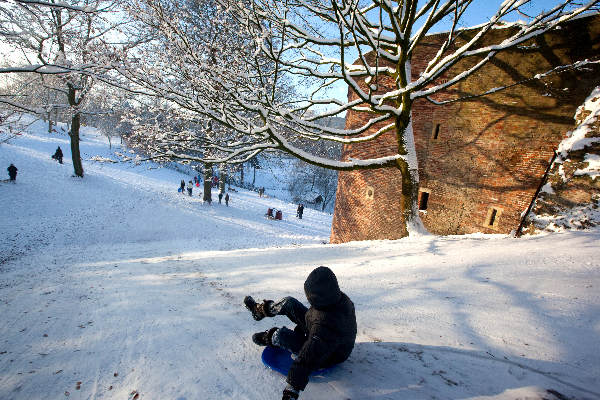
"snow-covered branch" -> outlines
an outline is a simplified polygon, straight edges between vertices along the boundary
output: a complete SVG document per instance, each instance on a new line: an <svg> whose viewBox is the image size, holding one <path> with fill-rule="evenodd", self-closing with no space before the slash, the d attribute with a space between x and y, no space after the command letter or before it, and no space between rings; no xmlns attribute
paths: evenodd
<svg viewBox="0 0 600 400"><path fill-rule="evenodd" d="M5 0L0 2L1 3L11 3L25 5L32 5L36 6L47 7L57 9L62 9L76 11L86 13L92 13L98 11L95 7L87 5L80 6L67 3L63 2L52 2L37 0Z"/></svg>

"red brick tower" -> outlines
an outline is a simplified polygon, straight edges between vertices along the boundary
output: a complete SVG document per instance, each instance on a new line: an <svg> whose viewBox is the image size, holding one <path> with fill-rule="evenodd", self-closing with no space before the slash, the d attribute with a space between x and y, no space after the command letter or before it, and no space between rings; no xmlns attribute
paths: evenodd
<svg viewBox="0 0 600 400"><path fill-rule="evenodd" d="M584 70L566 72L528 81L503 91L442 106L423 100L415 101L412 113L413 128L419 165L421 218L429 231L436 234L509 233L516 230L540 183L555 149L564 136L574 125L573 116L577 107L600 81L600 68L594 65ZM600 52L600 17L595 16L578 19L494 58L474 75L461 82L451 91L437 95L436 100L480 94L496 87L522 81L556 67L587 59L597 59ZM337 243L355 240L396 239L405 236L400 197L400 172L393 167L380 170L340 172L330 242ZM394 132L389 132L373 142L343 146L342 159L376 157L393 154L397 147ZM445 35L432 35L416 50L412 60L412 79L417 79ZM369 118L367 114L349 111L346 118L346 129L358 126ZM462 71L477 60L460 62L449 75ZM492 40L507 34L509 29L494 30ZM349 93L349 99L356 95Z"/></svg>

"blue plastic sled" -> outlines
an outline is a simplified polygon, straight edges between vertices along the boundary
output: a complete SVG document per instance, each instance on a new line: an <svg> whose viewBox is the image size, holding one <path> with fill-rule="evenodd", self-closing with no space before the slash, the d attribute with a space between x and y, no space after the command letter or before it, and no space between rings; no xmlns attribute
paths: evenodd
<svg viewBox="0 0 600 400"><path fill-rule="evenodd" d="M180 193L182 192L182 188L180 186L178 189L179 194Z"/></svg>
<svg viewBox="0 0 600 400"><path fill-rule="evenodd" d="M275 347L267 346L263 351L261 358L264 365L271 369L280 373L286 377L293 362L293 361L290 351ZM331 366L331 367L320 369L312 372L310 376L322 375L328 372L336 366Z"/></svg>

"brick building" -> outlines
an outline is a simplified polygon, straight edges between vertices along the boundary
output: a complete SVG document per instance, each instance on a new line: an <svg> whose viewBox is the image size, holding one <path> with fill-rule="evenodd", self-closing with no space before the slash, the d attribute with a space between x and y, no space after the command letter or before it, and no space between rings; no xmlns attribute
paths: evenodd
<svg viewBox="0 0 600 400"><path fill-rule="evenodd" d="M415 101L412 112L413 127L419 166L419 205L421 218L429 232L442 235L477 233L509 233L516 230L541 181L558 144L574 125L573 117L577 107L600 81L600 68L593 66L582 71L561 73L534 80L485 96L441 106L422 100ZM437 95L436 99L446 99L482 93L493 88L521 81L559 66L586 59L597 59L600 52L600 17L594 16L576 20L516 48L498 55L474 75L461 82L450 91ZM401 188L401 173L395 168L384 168L376 170L340 172L330 242L337 243L355 240L396 239L405 236L400 196ZM394 132L388 132L374 141L343 146L342 159L376 157L395 154L397 147ZM411 61L412 80L419 76L445 36L432 34L415 52ZM349 110L346 117L346 129L352 129L367 121L370 116ZM463 61L447 74L453 76L476 61ZM495 42L512 28L495 30L488 39ZM355 93L349 92L349 100L356 98ZM373 132L385 124L378 124Z"/></svg>

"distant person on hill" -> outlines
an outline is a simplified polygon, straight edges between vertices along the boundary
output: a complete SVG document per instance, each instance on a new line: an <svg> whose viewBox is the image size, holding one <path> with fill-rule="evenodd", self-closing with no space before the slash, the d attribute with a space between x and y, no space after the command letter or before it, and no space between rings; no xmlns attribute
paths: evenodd
<svg viewBox="0 0 600 400"><path fill-rule="evenodd" d="M300 219L302 219L303 212L304 208L303 204L299 204L297 210L297 217Z"/></svg>
<svg viewBox="0 0 600 400"><path fill-rule="evenodd" d="M219 204L222 204L223 193L221 192L218 193Z"/></svg>
<svg viewBox="0 0 600 400"><path fill-rule="evenodd" d="M9 180L14 183L16 182L16 178L18 169L11 163L9 167L7 169L9 176Z"/></svg>
<svg viewBox="0 0 600 400"><path fill-rule="evenodd" d="M264 187L260 187L262 188L259 188L258 193L259 193L259 197L263 197L264 191L265 190Z"/></svg>
<svg viewBox="0 0 600 400"><path fill-rule="evenodd" d="M189 196L192 196L193 186L191 179L188 183L187 189Z"/></svg>
<svg viewBox="0 0 600 400"><path fill-rule="evenodd" d="M228 192L225 196L226 207L227 205L228 207L229 200L230 198Z"/></svg>
<svg viewBox="0 0 600 400"><path fill-rule="evenodd" d="M183 180L181 180L180 187L181 190L180 190L182 194L185 194L185 181Z"/></svg>
<svg viewBox="0 0 600 400"><path fill-rule="evenodd" d="M63 164L63 153L60 147L61 146L58 146L52 158L56 160L61 164Z"/></svg>
<svg viewBox="0 0 600 400"><path fill-rule="evenodd" d="M354 346L357 332L357 327L354 304L340 289L335 274L328 267L320 266L312 271L304 283L304 291L311 308L306 308L300 301L292 297L286 297L276 302L269 299L257 304L251 296L246 296L243 301L245 306L250 310L254 319L258 321L266 317L286 316L296 325L293 330L283 327L275 327L263 332L255 333L252 337L253 342L260 346L270 346L282 348L296 355L287 377L287 386L284 390L282 400L297 400L300 392L305 389L311 372L321 368L326 368L345 361L349 356Z"/></svg>

